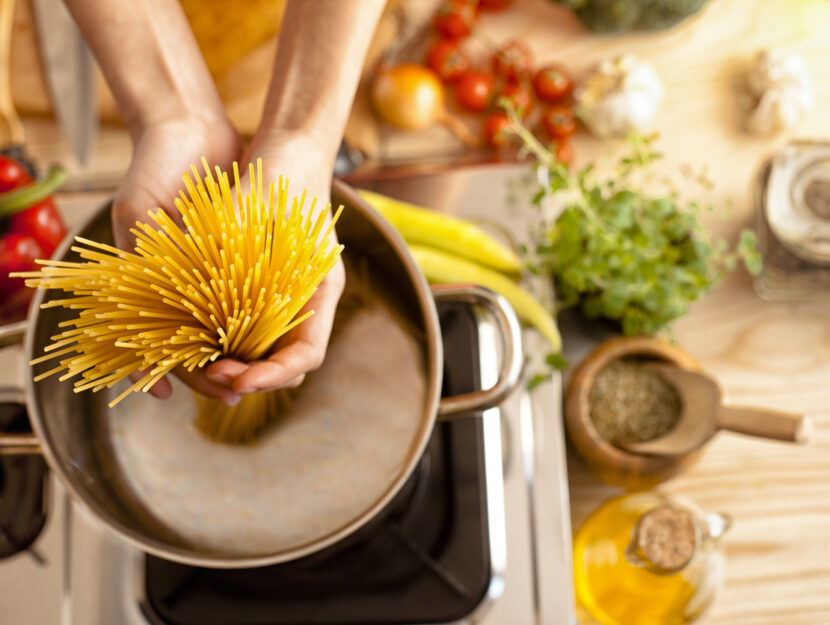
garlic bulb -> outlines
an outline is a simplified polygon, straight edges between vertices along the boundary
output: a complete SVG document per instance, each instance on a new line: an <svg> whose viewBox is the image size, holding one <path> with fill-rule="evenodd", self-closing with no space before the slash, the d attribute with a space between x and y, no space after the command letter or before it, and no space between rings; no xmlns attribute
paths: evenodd
<svg viewBox="0 0 830 625"><path fill-rule="evenodd" d="M602 138L624 137L630 132L647 126L656 116L663 94L663 86L656 72L652 66L637 59L632 55L626 55L602 62L575 93L578 114L593 133Z"/></svg>
<svg viewBox="0 0 830 625"><path fill-rule="evenodd" d="M753 108L748 119L748 129L755 134L768 135L796 126L813 104L813 98L811 80L802 58L795 54L764 50L759 53L753 63L747 79L747 85L753 100Z"/></svg>

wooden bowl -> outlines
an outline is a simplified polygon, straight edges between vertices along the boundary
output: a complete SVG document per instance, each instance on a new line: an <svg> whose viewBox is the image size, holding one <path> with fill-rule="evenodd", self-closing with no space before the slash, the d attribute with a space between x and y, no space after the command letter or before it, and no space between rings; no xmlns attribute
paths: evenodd
<svg viewBox="0 0 830 625"><path fill-rule="evenodd" d="M662 457L637 454L620 449L601 437L591 421L589 410L589 391L598 373L611 362L623 357L636 357L665 361L686 369L700 371L700 366L694 358L682 349L665 341L650 336L612 338L600 344L575 369L565 394L565 420L569 438L590 469L603 481L631 490L648 489L686 470L699 460L702 450L671 457Z"/></svg>

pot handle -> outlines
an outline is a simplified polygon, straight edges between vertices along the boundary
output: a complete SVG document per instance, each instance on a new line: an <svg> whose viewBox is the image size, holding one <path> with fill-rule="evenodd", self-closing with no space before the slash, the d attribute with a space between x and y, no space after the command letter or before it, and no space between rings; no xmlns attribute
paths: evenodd
<svg viewBox="0 0 830 625"><path fill-rule="evenodd" d="M41 449L37 436L32 433L0 433L0 455L20 455L41 454ZM0 327L0 353L7 350L18 350L17 344L22 341L27 325L27 321L22 321ZM0 403L11 403L25 405L25 398L23 389L15 386L13 381L11 387L0 388ZM9 356L2 356L3 361Z"/></svg>
<svg viewBox="0 0 830 625"><path fill-rule="evenodd" d="M440 285L431 287L436 302L459 302L479 306L487 310L495 320L502 344L502 360L497 381L492 387L451 397L441 398L436 416L440 422L465 416L465 413L486 409L497 405L515 389L520 380L522 360L522 347L520 325L515 313L506 299L489 289L476 285Z"/></svg>

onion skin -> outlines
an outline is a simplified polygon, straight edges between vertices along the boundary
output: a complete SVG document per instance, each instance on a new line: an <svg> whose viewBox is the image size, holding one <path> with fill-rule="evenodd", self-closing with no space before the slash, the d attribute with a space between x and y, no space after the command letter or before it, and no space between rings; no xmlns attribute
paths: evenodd
<svg viewBox="0 0 830 625"><path fill-rule="evenodd" d="M413 131L427 128L442 120L445 113L445 95L443 86L438 77L431 70L419 65L406 63L379 72L373 83L371 94L374 107L379 116L386 122L400 129Z"/></svg>

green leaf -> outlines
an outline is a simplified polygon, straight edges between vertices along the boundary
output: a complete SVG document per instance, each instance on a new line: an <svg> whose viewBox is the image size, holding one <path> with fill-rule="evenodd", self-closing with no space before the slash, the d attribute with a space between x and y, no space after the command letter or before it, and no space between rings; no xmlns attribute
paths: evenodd
<svg viewBox="0 0 830 625"><path fill-rule="evenodd" d="M531 391L547 380L550 376L546 374L538 373L532 376L527 383L526 387L528 391Z"/></svg>
<svg viewBox="0 0 830 625"><path fill-rule="evenodd" d="M757 238L755 232L748 230L743 230L740 235L740 238L737 249L737 254L742 260L749 273L756 276L762 270L762 258L757 248Z"/></svg>
<svg viewBox="0 0 830 625"><path fill-rule="evenodd" d="M562 354L557 352L548 354L545 360L548 365L554 369L561 370L565 369L568 365L567 361Z"/></svg>

